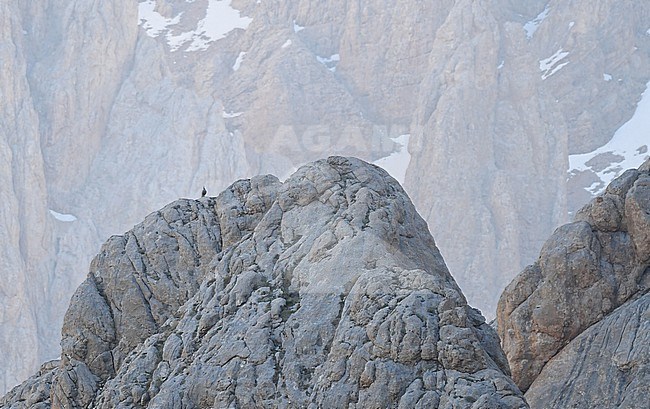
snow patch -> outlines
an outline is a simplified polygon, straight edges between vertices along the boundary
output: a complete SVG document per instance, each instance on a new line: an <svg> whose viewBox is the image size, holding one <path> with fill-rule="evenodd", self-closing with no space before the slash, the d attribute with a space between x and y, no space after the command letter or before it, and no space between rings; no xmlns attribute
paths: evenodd
<svg viewBox="0 0 650 409"><path fill-rule="evenodd" d="M288 39L281 47L282 49L283 47L283 49L288 47L292 44L292 40Z"/></svg>
<svg viewBox="0 0 650 409"><path fill-rule="evenodd" d="M526 36L529 41L537 30L539 26L548 15L550 11L549 5L547 4L544 10L540 13L533 19L524 24L523 28L526 33Z"/></svg>
<svg viewBox="0 0 650 409"><path fill-rule="evenodd" d="M603 77L604 81L611 81L613 77L609 74L605 73L603 73Z"/></svg>
<svg viewBox="0 0 650 409"><path fill-rule="evenodd" d="M222 117L227 119L230 118L235 118L243 114L243 112L229 112L223 111L222 113Z"/></svg>
<svg viewBox="0 0 650 409"><path fill-rule="evenodd" d="M227 34L236 29L246 29L253 18L241 16L240 12L231 6L232 0L208 0L208 5L205 11L205 17L197 22L194 30L183 32L176 34L175 26L179 24L184 13L182 12L171 18L166 18L156 11L156 0L146 0L138 5L138 17L140 24L148 35L154 38L163 34L171 51L176 51L184 47L186 52L205 50L215 41L224 38Z"/></svg>
<svg viewBox="0 0 650 409"><path fill-rule="evenodd" d="M297 33L303 30L306 27L298 25L294 19L293 21L293 27L294 33Z"/></svg>
<svg viewBox="0 0 650 409"><path fill-rule="evenodd" d="M237 28L246 29L252 20L250 17L242 17L239 11L231 7L231 0L224 1L214 0L209 0L205 18L198 23L194 35L192 44L188 47L187 51L203 50L208 48L210 43L225 37L229 33Z"/></svg>
<svg viewBox="0 0 650 409"><path fill-rule="evenodd" d="M388 156L377 160L372 163L383 168L395 179L402 184L404 183L406 173L411 157L410 153L408 151L408 145L410 137L410 134L404 134L390 139L399 145L399 149Z"/></svg>
<svg viewBox="0 0 650 409"><path fill-rule="evenodd" d="M554 74L569 63L569 61L561 62L569 53L568 51L565 51L561 48L551 56L545 59L539 61L539 68L542 73L542 81Z"/></svg>
<svg viewBox="0 0 650 409"><path fill-rule="evenodd" d="M55 217L58 220L64 222L73 222L77 220L77 217L71 214L63 214L55 211L51 209L48 209L51 215Z"/></svg>
<svg viewBox="0 0 650 409"><path fill-rule="evenodd" d="M246 54L246 52L240 52L235 62L232 67L233 71L237 71L240 67L244 57Z"/></svg>
<svg viewBox="0 0 650 409"><path fill-rule="evenodd" d="M324 57L316 56L317 60L322 64L326 66L330 71L335 72L337 63L340 61L340 55L338 54L334 54L329 57Z"/></svg>
<svg viewBox="0 0 650 409"><path fill-rule="evenodd" d="M147 0L138 4L138 17L139 23L148 35L155 38L160 35L163 31L168 30L168 27L172 25L178 24L183 13L181 13L174 17L169 19L163 16L155 10L156 6L155 0Z"/></svg>
<svg viewBox="0 0 650 409"><path fill-rule="evenodd" d="M595 195L601 194L609 183L624 171L631 168L638 168L650 155L650 82L648 82L644 92L631 119L620 127L609 142L603 146L589 153L573 155L569 155L569 175L584 171L593 171L601 180L584 189ZM610 158L610 163L597 163L599 158L603 159Z"/></svg>

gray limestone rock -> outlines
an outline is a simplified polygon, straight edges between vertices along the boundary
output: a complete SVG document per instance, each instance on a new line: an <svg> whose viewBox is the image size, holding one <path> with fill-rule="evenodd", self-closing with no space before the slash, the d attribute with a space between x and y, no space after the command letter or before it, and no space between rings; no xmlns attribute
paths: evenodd
<svg viewBox="0 0 650 409"><path fill-rule="evenodd" d="M644 341L647 337L647 293L650 288L650 271L647 249L648 244L650 204L647 185L650 174L649 159L639 170L627 171L613 182L602 196L597 197L579 211L574 222L558 228L544 246L536 263L526 268L506 289L501 297L497 311L498 331L516 383L531 396L532 407L585 407L634 407L648 400L635 381L628 391L625 386L634 379L646 377L650 355ZM610 357L628 356L631 363L616 370L609 368Z"/></svg>
<svg viewBox="0 0 650 409"><path fill-rule="evenodd" d="M650 294L646 293L640 297L629 301L617 309L611 314L582 333L570 343L547 364L529 388L526 397L532 408L550 408L607 409L611 408L632 409L647 407L648 401L648 386L650 382Z"/></svg>
<svg viewBox="0 0 650 409"><path fill-rule="evenodd" d="M630 189L625 199L625 214L628 220L628 230L635 247L637 255L640 261L646 262L650 262L650 176L647 172L638 178Z"/></svg>
<svg viewBox="0 0 650 409"><path fill-rule="evenodd" d="M62 360L46 368L0 400L0 407L19 408L26 397L45 408L104 408L127 407L167 408L250 407L287 408L494 408L527 408L521 393L509 377L509 368L495 332L476 309L471 308L450 274L425 224L398 183L380 168L352 158L332 157L303 166L283 184L270 175L236 182L217 197L177 201L150 215L126 235L112 237L93 261L88 279L77 289L63 323Z"/></svg>
<svg viewBox="0 0 650 409"><path fill-rule="evenodd" d="M123 0L92 2L85 0L13 1L0 3L0 187L0 234L2 238L0 295L0 394L24 379L42 362L59 356L59 330L71 293L85 278L89 262L110 235L124 231L177 197L196 197L207 180L209 191L220 192L234 180L266 172L285 177L303 163L332 154L353 155L370 161L389 156L399 147L394 139L408 133L410 161L403 184L433 232L454 276L472 304L492 318L500 291L527 264L533 261L553 228L566 221L568 212L592 197L584 188L599 180L591 170L566 178L567 154L587 152L605 143L632 114L650 78L649 1L586 0L402 1L327 2L316 0L255 1ZM249 23L197 48L209 9L216 5ZM194 40L175 47L171 42L194 36Z"/></svg>

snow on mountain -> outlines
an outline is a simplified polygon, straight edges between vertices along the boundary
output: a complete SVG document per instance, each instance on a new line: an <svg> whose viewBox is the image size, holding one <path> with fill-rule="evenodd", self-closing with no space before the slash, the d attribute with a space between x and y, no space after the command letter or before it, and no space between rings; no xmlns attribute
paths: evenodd
<svg viewBox="0 0 650 409"><path fill-rule="evenodd" d="M166 18L156 11L156 4L155 0L146 0L146 1L139 3L138 12L138 18L140 24L150 37L154 38L158 36L163 32L167 30L169 26L179 24L182 13L172 18Z"/></svg>
<svg viewBox="0 0 650 409"><path fill-rule="evenodd" d="M337 63L340 61L340 55L338 54L334 54L329 57L322 57L318 56L316 57L319 62L327 67L330 71L335 72Z"/></svg>
<svg viewBox="0 0 650 409"><path fill-rule="evenodd" d="M533 19L524 24L523 28L526 33L527 39L531 39L541 23L548 16L550 9L549 5L547 4L544 10L540 13Z"/></svg>
<svg viewBox="0 0 650 409"><path fill-rule="evenodd" d="M223 111L222 113L222 117L226 119L235 118L243 114L243 112L231 112Z"/></svg>
<svg viewBox="0 0 650 409"><path fill-rule="evenodd" d="M242 52L244 51L240 52L235 62L232 67L233 71L237 71L240 67L244 57L246 54L246 52Z"/></svg>
<svg viewBox="0 0 650 409"><path fill-rule="evenodd" d="M539 68L542 73L542 79L544 80L554 74L569 63L569 61L561 62L569 53L568 51L564 51L561 47L551 56L545 59L539 61Z"/></svg>
<svg viewBox="0 0 650 409"><path fill-rule="evenodd" d="M602 193L608 184L625 170L631 168L637 168L649 157L648 148L650 144L650 82L648 82L632 118L619 128L608 143L589 153L569 155L569 174L573 175L585 171L593 171L600 180L585 189L595 195Z"/></svg>
<svg viewBox="0 0 650 409"><path fill-rule="evenodd" d="M73 222L77 220L77 217L71 214L65 214L57 212L51 209L48 209L51 215L56 219L63 222Z"/></svg>
<svg viewBox="0 0 650 409"><path fill-rule="evenodd" d="M171 51L176 51L184 48L186 52L205 50L215 41L225 37L229 33L236 29L246 29L253 18L241 16L240 12L231 6L231 0L209 0L207 8L204 12L206 16L198 21L194 30L177 33L177 27L185 13L181 12L173 17L167 18L158 12L156 0L147 0L139 4L138 12L140 24L150 37L157 37L164 34Z"/></svg>
<svg viewBox="0 0 650 409"><path fill-rule="evenodd" d="M294 19L293 24L293 29L295 33L297 33L303 30L306 27L298 25Z"/></svg>
<svg viewBox="0 0 650 409"><path fill-rule="evenodd" d="M404 183L407 168L410 162L411 156L408 150L408 145L410 137L410 133L391 138L391 139L400 146L398 150L385 157L373 162L374 164L383 168L394 178L402 184Z"/></svg>

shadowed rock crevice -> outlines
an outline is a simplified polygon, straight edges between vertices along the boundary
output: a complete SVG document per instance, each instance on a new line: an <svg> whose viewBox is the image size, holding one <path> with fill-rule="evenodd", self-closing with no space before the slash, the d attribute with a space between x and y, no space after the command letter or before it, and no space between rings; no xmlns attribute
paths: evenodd
<svg viewBox="0 0 650 409"><path fill-rule="evenodd" d="M300 167L284 184L269 175L236 182L216 198L177 201L149 216L126 235L110 238L92 264L90 277L75 293L63 330L64 357L59 362L15 389L1 401L6 407L21 408L26 393L41 384L50 391L37 398L45 407L95 407L205 408L210 407L359 408L392 407L524 408L528 406L509 376L509 369L495 333L476 309L471 309L449 273L424 222L398 183L377 167L353 158L332 157Z"/></svg>

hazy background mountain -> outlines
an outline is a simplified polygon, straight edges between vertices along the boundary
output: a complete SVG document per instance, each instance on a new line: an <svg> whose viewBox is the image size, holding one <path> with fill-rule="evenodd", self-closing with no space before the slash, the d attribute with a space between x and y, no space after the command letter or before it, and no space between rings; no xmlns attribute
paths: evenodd
<svg viewBox="0 0 650 409"><path fill-rule="evenodd" d="M469 301L491 318L501 290L523 266L533 261L548 234L624 168L637 166L648 156L650 103L646 90L650 80L650 3L642 1L449 1L357 2L209 0L117 0L106 2L47 0L36 2L0 2L0 235L3 239L0 260L0 394L33 372L41 362L58 356L61 322L71 294L87 273L89 261L109 235L124 232L150 212L181 196L196 197L204 184L214 194L238 178L266 172L285 176L304 162L332 154L355 155L385 166L400 180L427 221L445 260Z"/></svg>

